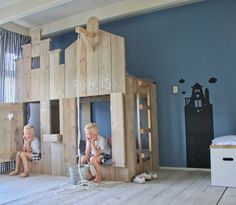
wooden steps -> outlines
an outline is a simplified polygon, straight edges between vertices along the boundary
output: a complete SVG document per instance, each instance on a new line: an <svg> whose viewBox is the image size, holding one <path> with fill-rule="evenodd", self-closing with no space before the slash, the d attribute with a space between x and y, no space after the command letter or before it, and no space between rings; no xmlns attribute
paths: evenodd
<svg viewBox="0 0 236 205"><path fill-rule="evenodd" d="M144 168L143 161L149 160L149 165L148 169L151 170L153 169L152 164L153 164L152 159L152 154L153 156L152 149L152 141L151 112L152 108L151 101L151 89L152 83L146 82L139 80L137 82L137 89L136 87L137 92L136 96L137 100L137 112L138 132L138 140L139 156L140 162L141 170L145 169ZM143 127L142 128L144 120L147 127ZM148 141L148 143L144 145L143 141ZM143 148L147 146L148 146L148 150ZM144 139L147 138L149 139Z"/></svg>

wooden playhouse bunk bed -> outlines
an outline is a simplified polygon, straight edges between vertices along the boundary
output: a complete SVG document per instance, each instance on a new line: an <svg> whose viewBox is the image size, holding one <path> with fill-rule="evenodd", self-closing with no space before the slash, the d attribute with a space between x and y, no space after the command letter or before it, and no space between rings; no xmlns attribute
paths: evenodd
<svg viewBox="0 0 236 205"><path fill-rule="evenodd" d="M78 128L91 121L90 117L91 109L90 103L100 98L106 98L110 99L111 115L112 157L112 164L108 166L103 166L103 178L110 180L117 180L130 181L133 176L146 170L158 170L158 145L157 112L156 84L150 81L142 80L126 74L125 63L125 47L124 38L104 31L100 30L98 21L95 17L91 17L88 21L87 30L77 26L76 30L79 34L78 39L69 46L65 51L65 64L59 64L60 49L50 51L50 39L41 40L41 29L33 30L31 34L32 39L31 43L23 46L23 58L17 61L16 79L17 99L18 105L22 107L21 115L14 116L21 119L24 117L23 106L25 102L40 102L41 145L42 149L42 159L31 167L32 171L44 174L61 175L67 175L67 166L69 162L76 163L75 154L75 150L71 147L76 147L82 138ZM57 102L59 113L58 115L53 114L52 101ZM54 121L58 122L58 129L59 133L53 133L51 126ZM38 61L38 68L32 69L33 61ZM20 120L21 124L16 128L22 130L23 126L24 120ZM59 119L50 119L57 115ZM145 117L146 123L142 122ZM9 143L14 144L17 140ZM82 112L80 116L80 109Z"/></svg>

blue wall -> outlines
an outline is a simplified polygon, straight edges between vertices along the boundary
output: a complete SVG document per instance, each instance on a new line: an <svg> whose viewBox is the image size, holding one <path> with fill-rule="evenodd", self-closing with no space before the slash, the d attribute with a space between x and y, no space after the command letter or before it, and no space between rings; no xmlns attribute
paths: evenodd
<svg viewBox="0 0 236 205"><path fill-rule="evenodd" d="M236 1L232 0L211 0L180 7L173 8L144 15L129 18L101 25L102 29L124 37L126 41L126 67L129 73L138 77L145 77L153 79L157 82L158 88L158 112L160 155L160 165L165 166L186 166L186 151L184 107L184 98L191 96L191 86L197 82L204 86L203 88L209 88L210 94L210 100L213 105L214 129L215 137L228 134L236 134L236 111L235 107L236 95L234 88L236 84L236 27L234 21L236 18ZM179 85L179 94L172 94L171 89L174 84ZM214 84L210 84L208 81L210 77L215 77L219 80ZM181 85L178 81L182 78L185 79L185 83ZM183 90L187 94L180 94Z"/></svg>
<svg viewBox="0 0 236 205"><path fill-rule="evenodd" d="M91 103L91 122L96 123L96 124L99 129L99 134L105 137L110 137L111 135L111 119L110 106L110 102L108 101L102 101L100 102L95 102ZM84 129L80 122L80 133L83 133L84 136ZM80 103L80 110L79 115L80 113L80 120L82 117L82 113L83 111Z"/></svg>
<svg viewBox="0 0 236 205"><path fill-rule="evenodd" d="M65 63L65 49L71 45L69 44L71 44L75 41L76 41L78 34L72 31L72 32L65 33L61 35L55 36L52 38L51 49L51 50L60 49L61 49L60 58L60 63L63 64Z"/></svg>
<svg viewBox="0 0 236 205"><path fill-rule="evenodd" d="M108 101L104 102L95 102L91 104L91 114L92 122L95 122L96 124L99 128L99 132L102 136L106 137L110 137L111 135L111 119L110 106L110 102Z"/></svg>

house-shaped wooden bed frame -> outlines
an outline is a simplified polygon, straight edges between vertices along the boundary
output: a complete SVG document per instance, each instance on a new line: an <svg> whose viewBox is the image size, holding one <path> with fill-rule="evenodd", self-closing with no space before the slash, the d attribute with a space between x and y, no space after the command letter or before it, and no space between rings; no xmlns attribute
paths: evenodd
<svg viewBox="0 0 236 205"><path fill-rule="evenodd" d="M0 132L1 143L0 156L12 156L17 150L21 150L22 142L22 130L24 123L24 104L31 102L40 102L40 123L42 158L39 162L30 165L32 172L55 175L66 175L68 163L76 163L75 151L72 147L77 147L83 134L78 131L80 127L91 121L91 102L105 100L110 100L111 118L112 152L112 165L103 166L102 171L104 179L130 181L133 176L145 170L158 170L158 145L157 110L156 84L151 81L138 79L126 73L125 64L125 43L122 37L100 30L97 18L91 17L88 21L86 29L77 26L78 39L65 49L65 64L60 64L60 49L50 51L50 39L41 39L41 29L31 31L32 43L23 46L23 58L16 61L16 85L17 103L11 104L0 104L0 118L2 130ZM52 133L51 129L52 117L51 102L55 100L59 102L59 126L60 133ZM32 70L32 61L36 57L40 62L40 68ZM143 144L143 138L147 138L148 148L144 151ZM4 149L1 148L4 141ZM146 122L142 123L144 117ZM142 127L144 123L146 127Z"/></svg>

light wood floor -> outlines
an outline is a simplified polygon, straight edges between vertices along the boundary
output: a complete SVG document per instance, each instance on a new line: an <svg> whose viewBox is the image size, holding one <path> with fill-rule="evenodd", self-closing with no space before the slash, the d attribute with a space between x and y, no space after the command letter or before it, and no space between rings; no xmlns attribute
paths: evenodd
<svg viewBox="0 0 236 205"><path fill-rule="evenodd" d="M164 205L168 204L175 205L188 205L192 204L199 205L209 205L213 204L226 205L236 205L236 188L214 187L210 185L210 173L202 171L187 171L161 170L159 173L159 179L150 181L144 184L127 183L115 189L114 184L107 184L108 188L98 189L94 189L87 191L79 191L67 194L57 194L61 190L61 184L69 182L67 177L60 177L40 175L31 175L30 177L22 179L17 176L12 177L2 174L0 176L0 204L10 204L14 205L33 204L51 205L69 204L104 205L109 204L114 205L118 204L131 205L155 205Z"/></svg>

